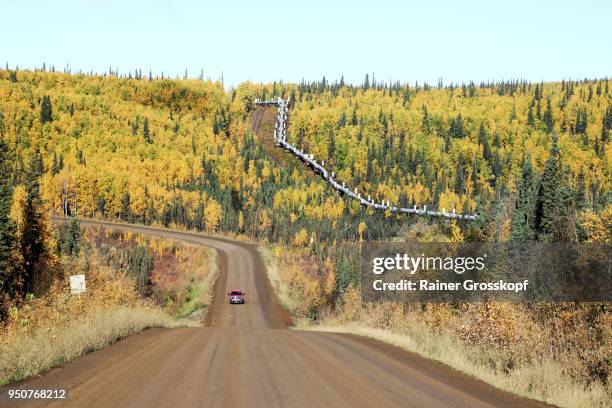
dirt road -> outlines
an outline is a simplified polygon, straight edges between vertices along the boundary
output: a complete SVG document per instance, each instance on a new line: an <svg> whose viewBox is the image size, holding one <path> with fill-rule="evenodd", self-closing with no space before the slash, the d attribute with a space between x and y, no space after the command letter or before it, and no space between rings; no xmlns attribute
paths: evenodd
<svg viewBox="0 0 612 408"><path fill-rule="evenodd" d="M49 405L73 407L363 407L535 407L543 405L502 392L439 364L384 344L348 335L287 330L288 315L278 306L269 284L262 261L254 246L187 233L131 226L120 226L135 232L166 236L212 247L219 251L222 265L213 303L207 317L205 328L151 329L50 371L41 377L27 380L13 387L29 389L68 389L69 401ZM245 289L248 302L244 305L228 305L226 291L233 288Z"/></svg>
<svg viewBox="0 0 612 408"><path fill-rule="evenodd" d="M262 145L266 154L274 160L277 165L284 166L287 156L285 152L275 146L273 137L277 115L277 107L266 107L264 108L258 108L251 112L249 122L251 126L251 130L259 137Z"/></svg>

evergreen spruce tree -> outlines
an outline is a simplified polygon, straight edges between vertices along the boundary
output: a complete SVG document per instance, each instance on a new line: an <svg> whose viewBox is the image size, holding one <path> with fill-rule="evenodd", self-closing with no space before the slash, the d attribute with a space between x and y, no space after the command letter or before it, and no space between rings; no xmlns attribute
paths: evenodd
<svg viewBox="0 0 612 408"><path fill-rule="evenodd" d="M398 145L397 160L397 164L400 170L405 172L407 164L406 161L405 136L405 135L403 131L401 131L399 137Z"/></svg>
<svg viewBox="0 0 612 408"><path fill-rule="evenodd" d="M106 213L106 202L105 198L101 196L101 197L98 198L97 203L97 212L101 215L105 215Z"/></svg>
<svg viewBox="0 0 612 408"><path fill-rule="evenodd" d="M454 122L453 131L453 137L458 138L462 138L465 136L465 132L462 118L461 113L458 113L458 114Z"/></svg>
<svg viewBox="0 0 612 408"><path fill-rule="evenodd" d="M10 217L12 201L12 188L10 175L11 169L9 155L9 150L3 138L0 138L0 172L4 175L0 179L0 322L6 318L6 310L2 307L8 305L9 298L14 298L18 288L13 281L11 260L15 237L15 227ZM4 298L1 294L6 294Z"/></svg>
<svg viewBox="0 0 612 408"><path fill-rule="evenodd" d="M511 234L510 241L515 242L526 242L535 239L535 207L534 184L534 174L531 161L531 156L528 156L524 163L522 168L521 179L518 191L518 196L516 202L515 209L512 215L511 226Z"/></svg>
<svg viewBox="0 0 612 408"><path fill-rule="evenodd" d="M198 205L196 210L194 223L197 230L200 231L204 230L205 225L204 224L204 205L201 197L200 195L200 199L198 201Z"/></svg>
<svg viewBox="0 0 612 408"><path fill-rule="evenodd" d="M336 152L335 140L335 136L334 135L333 130L330 129L328 137L328 141L327 152L328 160L333 161L334 161Z"/></svg>
<svg viewBox="0 0 612 408"><path fill-rule="evenodd" d="M45 95L42 99L41 103L40 114L40 123L43 124L48 123L52 121L52 106L51 101L49 96Z"/></svg>
<svg viewBox="0 0 612 408"><path fill-rule="evenodd" d="M606 126L604 121L604 125L602 126L601 137L601 142L605 145L607 142L609 138L609 130Z"/></svg>
<svg viewBox="0 0 612 408"><path fill-rule="evenodd" d="M145 118L144 120L143 131L143 136L145 141L150 144L152 141L150 134L149 124L148 122L148 118Z"/></svg>
<svg viewBox="0 0 612 408"><path fill-rule="evenodd" d="M449 132L447 132L444 137L444 151L445 153L449 153L451 149L452 145L451 137L451 133Z"/></svg>
<svg viewBox="0 0 612 408"><path fill-rule="evenodd" d="M411 175L416 175L416 171L418 163L419 152L417 151L416 155L416 159L413 149L413 145L411 143L409 147L409 152L407 162L407 168Z"/></svg>
<svg viewBox="0 0 612 408"><path fill-rule="evenodd" d="M373 165L374 155L370 146L368 144L368 149L366 167L366 181L373 181Z"/></svg>
<svg viewBox="0 0 612 408"><path fill-rule="evenodd" d="M480 192L480 190L478 180L478 159L474 158L471 175L471 180L473 188L473 194L474 196L478 196ZM466 202L467 204L467 199Z"/></svg>
<svg viewBox="0 0 612 408"><path fill-rule="evenodd" d="M553 132L554 124L552 113L551 101L550 97L548 98L547 99L547 105L546 110L544 114L544 122L546 126L546 131L549 133Z"/></svg>
<svg viewBox="0 0 612 408"><path fill-rule="evenodd" d="M494 178L492 183L494 187L497 183L497 179L502 175L502 164L500 156L498 151L496 151L492 154L491 158L491 162L490 163Z"/></svg>
<svg viewBox="0 0 612 408"><path fill-rule="evenodd" d="M126 191L123 196L122 199L122 208L120 218L123 220L129 221L131 217L130 203L131 201L130 193Z"/></svg>
<svg viewBox="0 0 612 408"><path fill-rule="evenodd" d="M61 252L71 257L76 257L80 253L81 247L81 231L80 224L76 217L72 216L68 224L64 226L61 237L62 242L61 245Z"/></svg>
<svg viewBox="0 0 612 408"><path fill-rule="evenodd" d="M40 194L39 177L42 175L39 160L40 153L37 148L31 156L29 165L25 175L25 181L27 193L27 197L24 210L24 221L22 240L17 244L25 262L24 267L24 289L26 293L33 293L38 283L39 274L42 261L45 255L46 249L44 243L45 235L44 220L42 210L42 204Z"/></svg>
<svg viewBox="0 0 612 408"><path fill-rule="evenodd" d="M424 104L422 109L423 111L422 125L422 129L425 134L429 134L430 130L430 120L427 108Z"/></svg>
<svg viewBox="0 0 612 408"><path fill-rule="evenodd" d="M435 185L433 201L433 205L438 206L441 194L444 192L445 188L444 183L440 180L438 180Z"/></svg>
<svg viewBox="0 0 612 408"><path fill-rule="evenodd" d="M588 123L587 113L585 109L579 109L576 114L576 116L575 133L580 134L586 134Z"/></svg>
<svg viewBox="0 0 612 408"><path fill-rule="evenodd" d="M59 165L57 155L54 151L53 156L51 171L52 175L55 175L59 173Z"/></svg>
<svg viewBox="0 0 612 408"><path fill-rule="evenodd" d="M484 146L486 145L488 148L488 139L486 133L485 127L483 122L482 121L479 128L478 139L478 143Z"/></svg>
<svg viewBox="0 0 612 408"><path fill-rule="evenodd" d="M570 173L569 169L566 169L566 174L562 175L562 179L558 188L558 200L556 204L556 216L553 221L552 240L565 242L568 241L572 241L576 239L573 217L576 209L576 190L566 181L570 178Z"/></svg>
<svg viewBox="0 0 612 408"><path fill-rule="evenodd" d="M495 166L493 162L493 155L483 123L482 122L479 129L478 138L478 143L483 146L483 157L486 162L490 164L488 165L493 169Z"/></svg>
<svg viewBox="0 0 612 408"><path fill-rule="evenodd" d="M465 180L465 161L463 156L461 152L460 152L457 159L457 164L455 178L455 193L460 194L464 194L466 185Z"/></svg>
<svg viewBox="0 0 612 408"><path fill-rule="evenodd" d="M532 127L536 126L535 125L534 115L533 112L533 105L530 104L528 111L527 120L528 125Z"/></svg>
<svg viewBox="0 0 612 408"><path fill-rule="evenodd" d="M85 160L84 155L82 150L78 149L77 152L77 162L82 165L85 165Z"/></svg>
<svg viewBox="0 0 612 408"><path fill-rule="evenodd" d="M404 108L407 104L409 100L410 95L408 90L406 90L405 92L404 90L402 97L403 95L402 106L404 106Z"/></svg>
<svg viewBox="0 0 612 408"><path fill-rule="evenodd" d="M583 169L581 168L578 176L576 190L576 195L575 199L576 203L576 208L580 210L588 207L589 205L588 196L586 190L585 179L585 175Z"/></svg>
<svg viewBox="0 0 612 408"><path fill-rule="evenodd" d="M535 221L536 231L542 236L546 236L550 237L554 229L554 224L557 219L557 214L559 195L559 190L561 181L560 174L560 162L559 151L557 143L557 136L553 135L552 145L549 152L549 156L546 162L538 192L536 204L536 217Z"/></svg>
<svg viewBox="0 0 612 408"><path fill-rule="evenodd" d="M356 113L356 108L354 108L352 114L351 121L351 125L353 126L357 126L358 122L358 121Z"/></svg>

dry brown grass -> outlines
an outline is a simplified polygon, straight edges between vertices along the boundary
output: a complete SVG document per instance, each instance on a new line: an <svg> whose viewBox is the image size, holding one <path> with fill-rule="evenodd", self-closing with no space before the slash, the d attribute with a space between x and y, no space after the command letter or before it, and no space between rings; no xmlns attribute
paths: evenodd
<svg viewBox="0 0 612 408"><path fill-rule="evenodd" d="M279 264L279 262L273 248L261 246L258 248L266 266L268 277L275 292L277 298L282 307L294 314L296 314L298 307L298 301L295 297L295 293L292 297L292 295L289 284L290 279L286 277L284 271Z"/></svg>
<svg viewBox="0 0 612 408"><path fill-rule="evenodd" d="M174 327L186 324L173 319L161 311L141 306L123 306L109 307L99 310L92 310L86 315L73 320L68 320L59 326L45 325L41 324L30 333L17 335L0 342L0 385L18 381L59 365L88 353L108 346L119 340L148 328L157 327Z"/></svg>
<svg viewBox="0 0 612 408"><path fill-rule="evenodd" d="M329 261L320 266L314 261L305 257L301 250L281 247L268 247L260 246L258 248L266 265L267 273L280 304L293 315L297 317L307 316L324 305L333 290L334 285L333 274L333 267ZM327 276L322 281L319 276Z"/></svg>
<svg viewBox="0 0 612 408"><path fill-rule="evenodd" d="M563 407L573 408L578 407L609 407L612 401L608 390L600 384L593 384L585 388L585 385L572 380L569 376L563 374L563 367L558 363L550 359L545 359L515 369L507 373L490 367L490 359L501 358L493 353L484 351L476 347L470 347L458 341L450 334L436 334L424 327L415 326L410 333L399 334L388 330L369 327L356 323L343 323L330 319L315 325L310 321L297 322L296 329L355 334L390 344L440 362L503 390Z"/></svg>
<svg viewBox="0 0 612 408"><path fill-rule="evenodd" d="M87 277L87 291L80 296L70 294L67 278L56 282L46 294L39 298L27 300L18 307L11 308L9 321L0 329L0 385L20 380L83 355L91 351L105 347L122 338L151 327L171 327L193 325L189 322L177 320L165 313L151 301L140 298L131 279L121 272L101 265L95 256L86 260L82 258L67 266L72 274L85 273Z"/></svg>
<svg viewBox="0 0 612 408"><path fill-rule="evenodd" d="M207 248L203 261L189 269L193 274L187 287L187 294L184 301L175 314L177 318L190 318L201 321L204 319L204 315L200 312L204 309L209 306L212 300L212 293L218 274L218 270L216 262L216 252ZM189 258L191 265L194 261L194 258Z"/></svg>

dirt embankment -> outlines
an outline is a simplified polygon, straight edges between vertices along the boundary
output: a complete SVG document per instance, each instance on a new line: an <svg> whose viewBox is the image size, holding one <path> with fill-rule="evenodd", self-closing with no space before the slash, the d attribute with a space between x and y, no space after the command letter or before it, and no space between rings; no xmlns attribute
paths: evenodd
<svg viewBox="0 0 612 408"><path fill-rule="evenodd" d="M276 107L259 107L250 113L250 120L249 120L252 132L261 140L266 154L274 160L278 165L285 166L288 156L285 152L274 145L274 131L278 112Z"/></svg>

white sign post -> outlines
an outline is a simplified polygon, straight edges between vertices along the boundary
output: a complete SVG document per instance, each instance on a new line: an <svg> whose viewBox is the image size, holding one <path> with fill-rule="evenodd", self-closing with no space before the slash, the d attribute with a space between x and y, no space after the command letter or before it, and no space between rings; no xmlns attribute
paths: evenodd
<svg viewBox="0 0 612 408"><path fill-rule="evenodd" d="M79 295L86 290L86 288L85 275L81 274L79 275L74 275L70 276L70 285L71 293Z"/></svg>

